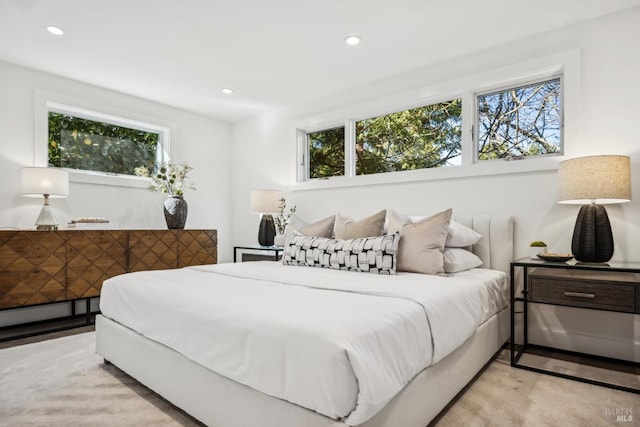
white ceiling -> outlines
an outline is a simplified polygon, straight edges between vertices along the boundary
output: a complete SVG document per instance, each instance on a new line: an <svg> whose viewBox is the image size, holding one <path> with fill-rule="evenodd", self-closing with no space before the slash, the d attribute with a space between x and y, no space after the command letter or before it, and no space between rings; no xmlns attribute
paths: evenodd
<svg viewBox="0 0 640 427"><path fill-rule="evenodd" d="M640 0L461 0L452 1L416 0L34 0L0 0L0 60L25 66L230 121L237 121L269 111L284 108L363 84L591 18L639 5ZM359 34L363 40L359 46L347 46L343 39L350 34ZM67 33L61 37L53 36L44 29L47 24L62 27ZM221 87L232 87L236 92L231 96L220 93Z"/></svg>

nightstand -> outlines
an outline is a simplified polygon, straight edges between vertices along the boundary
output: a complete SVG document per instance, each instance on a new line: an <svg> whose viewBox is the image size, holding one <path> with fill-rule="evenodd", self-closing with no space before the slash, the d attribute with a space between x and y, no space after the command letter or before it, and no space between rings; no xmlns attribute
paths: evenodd
<svg viewBox="0 0 640 427"><path fill-rule="evenodd" d="M640 314L640 282L636 275L640 270L640 263L616 262L605 264L580 263L573 261L567 262L549 262L528 258L522 258L511 263L510 269L511 281L510 286L511 320L510 358L511 366L532 371L640 394L640 383L636 374L640 371L640 364L632 362L537 346L529 343L528 330L528 305L532 303L564 306L633 314ZM600 364L625 366L624 372L634 372L631 383L623 385L602 380L584 377L525 364L520 361L523 355L536 350L568 355L581 360L588 359L600 360ZM515 314L522 314L523 318L523 344L517 346L515 342ZM518 268L522 269L522 289L521 296L516 296L516 272ZM522 311L516 313L516 303L521 303Z"/></svg>
<svg viewBox="0 0 640 427"><path fill-rule="evenodd" d="M283 247L273 246L234 246L234 263L238 261L238 251L244 251L246 250L252 252L265 252L264 254L246 253L248 254L242 253L241 261L247 261L270 260L276 261L280 260L283 251Z"/></svg>

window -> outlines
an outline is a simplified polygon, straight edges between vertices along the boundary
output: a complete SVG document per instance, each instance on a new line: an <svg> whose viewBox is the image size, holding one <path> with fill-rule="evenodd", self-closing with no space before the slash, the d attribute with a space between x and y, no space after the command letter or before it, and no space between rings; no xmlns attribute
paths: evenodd
<svg viewBox="0 0 640 427"><path fill-rule="evenodd" d="M78 112L73 109L55 108L49 107L48 112L48 165L57 167L114 174L134 175L134 168L144 165L153 170L157 164L167 161L168 129L87 111Z"/></svg>
<svg viewBox="0 0 640 427"><path fill-rule="evenodd" d="M559 157L577 155L576 147L564 141L579 138L580 76L580 50L570 50L456 78L448 81L435 81L432 85L328 112L301 120L297 125L298 157L297 176L300 190L407 182L528 172L557 169ZM528 159L523 162L486 161L494 159ZM329 178L329 183L313 178ZM325 127L318 127L318 123L326 123ZM329 139L337 131L339 136Z"/></svg>
<svg viewBox="0 0 640 427"><path fill-rule="evenodd" d="M356 154L356 174L360 175L429 168L460 164L461 146L461 99L455 99L450 101L407 110L356 122L355 150Z"/></svg>
<svg viewBox="0 0 640 427"><path fill-rule="evenodd" d="M477 97L478 130L477 143L477 160L518 158L558 153L562 152L561 137L562 123L561 100L561 79L556 79L484 94Z"/></svg>
<svg viewBox="0 0 640 427"><path fill-rule="evenodd" d="M343 176L345 169L345 127L338 127L330 129L307 133L306 136L309 153L309 178L325 178L335 176Z"/></svg>

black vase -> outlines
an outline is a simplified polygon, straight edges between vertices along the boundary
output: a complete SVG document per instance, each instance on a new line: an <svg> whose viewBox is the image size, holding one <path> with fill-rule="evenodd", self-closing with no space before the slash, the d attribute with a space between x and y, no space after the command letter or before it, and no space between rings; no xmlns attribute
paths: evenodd
<svg viewBox="0 0 640 427"><path fill-rule="evenodd" d="M614 252L614 243L610 223L604 206L595 204L582 205L577 218L572 239L572 251L576 261L596 263L604 263L610 260Z"/></svg>
<svg viewBox="0 0 640 427"><path fill-rule="evenodd" d="M168 229L184 229L188 212L188 205L182 196L169 196L164 203L164 213L166 222Z"/></svg>

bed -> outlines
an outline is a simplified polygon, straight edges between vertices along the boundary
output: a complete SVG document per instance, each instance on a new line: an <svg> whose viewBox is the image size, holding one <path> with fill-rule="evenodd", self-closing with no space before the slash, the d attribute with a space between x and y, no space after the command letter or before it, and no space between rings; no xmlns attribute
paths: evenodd
<svg viewBox="0 0 640 427"><path fill-rule="evenodd" d="M135 284L106 286L104 313L96 318L97 353L202 422L212 426L426 426L501 348L508 336L507 275L512 255L513 228L510 216L459 216L454 219L484 235L472 249L485 266L445 277L432 277L425 286L426 275L398 274L403 284L390 291L383 276L291 266L270 262L205 266L172 271L135 273L114 279ZM266 324L263 333L249 333L256 323ZM295 325L280 325L284 318L297 318ZM201 328L201 324L215 322L216 328ZM476 305L476 300L494 301L488 305ZM180 286L180 299L170 292ZM444 280L453 285L440 287Z"/></svg>

